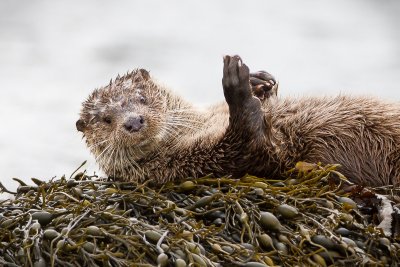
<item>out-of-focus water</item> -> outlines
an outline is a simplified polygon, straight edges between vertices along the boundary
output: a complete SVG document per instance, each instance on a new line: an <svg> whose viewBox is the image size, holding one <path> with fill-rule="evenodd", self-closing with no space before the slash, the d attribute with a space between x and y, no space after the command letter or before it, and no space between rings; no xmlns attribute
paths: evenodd
<svg viewBox="0 0 400 267"><path fill-rule="evenodd" d="M309 0L297 1L235 1L231 0L173 1L98 1L24 1L2 0L0 7L0 180L12 190L18 185L10 179L16 177L28 181L31 176L45 179L70 173L86 159L90 159L89 170L96 170L95 165L75 127L81 103L94 88L105 84L118 73L122 73L137 67L148 68L153 75L191 101L200 105L224 100L221 86L222 68L222 55L227 54L240 54L252 70L266 69L280 79L280 95L319 95L343 93L375 95L390 100L400 100L400 35L399 26L400 2L394 0L390 1L313 1Z"/></svg>

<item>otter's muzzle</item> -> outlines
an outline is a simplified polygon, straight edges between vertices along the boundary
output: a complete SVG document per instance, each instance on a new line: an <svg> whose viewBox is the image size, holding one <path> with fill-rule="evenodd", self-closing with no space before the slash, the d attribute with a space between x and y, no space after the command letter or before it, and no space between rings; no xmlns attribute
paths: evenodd
<svg viewBox="0 0 400 267"><path fill-rule="evenodd" d="M127 119L123 125L124 129L130 133L137 132L144 126L145 121L143 116L139 115L134 115L136 116L131 116Z"/></svg>

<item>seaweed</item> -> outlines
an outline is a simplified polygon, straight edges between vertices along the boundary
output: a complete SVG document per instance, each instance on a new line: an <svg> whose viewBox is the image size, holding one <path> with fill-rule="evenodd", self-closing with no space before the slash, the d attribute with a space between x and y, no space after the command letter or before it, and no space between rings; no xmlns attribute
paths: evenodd
<svg viewBox="0 0 400 267"><path fill-rule="evenodd" d="M286 172L284 180L256 177L247 175L239 179L211 176L168 183L158 187L147 183L124 182L76 171L69 177L55 178L47 182L35 179L32 187L21 182L14 199L2 201L0 205L0 265L9 266L218 266L337 266L371 265L382 266L398 266L400 254L397 213L391 213L390 229L382 229L382 195L386 197L395 209L398 201L395 187L366 188L351 184L337 169L338 165L325 165L300 162L294 168ZM1 185L2 191L11 192Z"/></svg>

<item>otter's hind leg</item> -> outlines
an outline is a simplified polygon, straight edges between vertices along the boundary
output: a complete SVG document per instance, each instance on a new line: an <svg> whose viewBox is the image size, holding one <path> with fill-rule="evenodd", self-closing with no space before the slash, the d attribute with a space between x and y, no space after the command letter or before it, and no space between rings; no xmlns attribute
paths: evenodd
<svg viewBox="0 0 400 267"><path fill-rule="evenodd" d="M229 107L229 124L223 139L217 148L222 146L225 153L220 161L223 165L222 169L228 169L234 176L239 177L247 173L262 176L276 172L279 166L279 162L275 158L275 143L270 116L262 108L261 100L253 94L250 83L249 68L243 63L239 56L224 56L224 68L222 81L225 98Z"/></svg>
<svg viewBox="0 0 400 267"><path fill-rule="evenodd" d="M278 83L273 75L265 71L262 70L254 73L250 73L250 82L252 89L254 95L259 98L262 102L271 97L273 97L277 96L278 87Z"/></svg>

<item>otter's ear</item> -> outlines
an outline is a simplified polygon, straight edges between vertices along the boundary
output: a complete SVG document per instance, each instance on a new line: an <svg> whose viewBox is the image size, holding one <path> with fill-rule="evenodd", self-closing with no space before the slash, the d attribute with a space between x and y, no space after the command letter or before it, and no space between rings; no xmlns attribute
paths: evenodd
<svg viewBox="0 0 400 267"><path fill-rule="evenodd" d="M76 127L78 131L83 132L85 130L86 126L85 122L83 120L79 119L76 123Z"/></svg>
<svg viewBox="0 0 400 267"><path fill-rule="evenodd" d="M143 69L139 69L138 72L143 79L144 80L146 81L150 79L150 74L147 70Z"/></svg>

